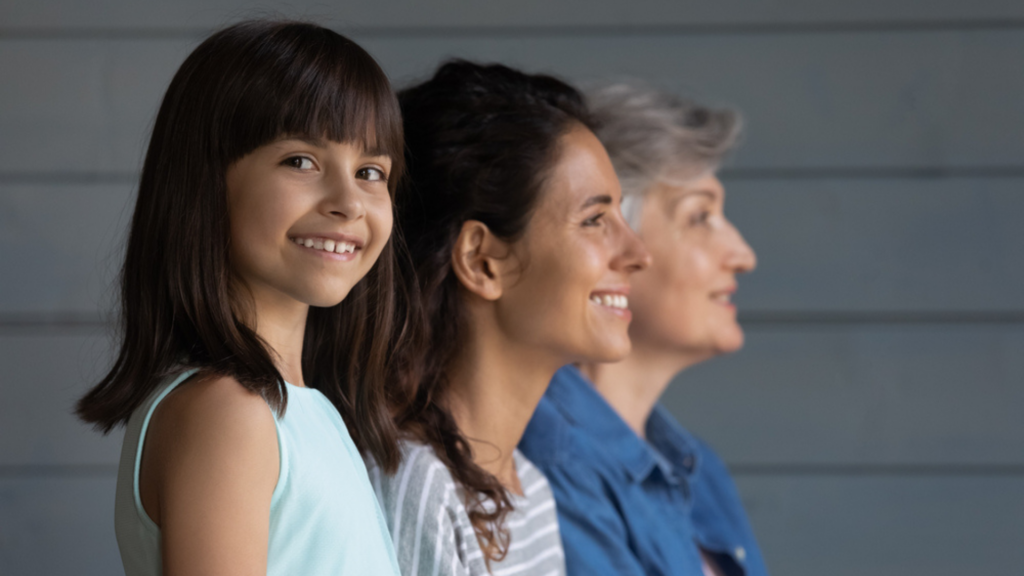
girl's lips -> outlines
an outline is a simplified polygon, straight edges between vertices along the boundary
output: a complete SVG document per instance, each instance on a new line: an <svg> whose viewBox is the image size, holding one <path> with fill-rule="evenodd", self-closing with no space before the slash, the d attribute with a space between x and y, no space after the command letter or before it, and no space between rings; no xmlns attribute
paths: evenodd
<svg viewBox="0 0 1024 576"><path fill-rule="evenodd" d="M332 240L335 244L342 243L346 243L355 246L356 250L364 247L365 243L364 239L357 235L331 232L305 232L301 233L288 234L289 239L295 241L300 239L305 240L321 241Z"/></svg>
<svg viewBox="0 0 1024 576"><path fill-rule="evenodd" d="M295 236L290 238L293 243L301 249L318 255L329 260L342 261L349 261L355 258L355 253L361 249L361 240L358 246L356 243L343 240L336 240L330 237L316 236Z"/></svg>

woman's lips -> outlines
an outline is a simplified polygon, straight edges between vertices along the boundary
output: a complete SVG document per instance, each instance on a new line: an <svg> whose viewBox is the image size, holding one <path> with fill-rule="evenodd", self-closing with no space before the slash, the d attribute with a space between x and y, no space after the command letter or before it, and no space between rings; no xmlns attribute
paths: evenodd
<svg viewBox="0 0 1024 576"><path fill-rule="evenodd" d="M591 303L596 305L605 311L627 320L631 320L632 314L628 307L628 290L621 290L619 291L596 291L591 293L589 299Z"/></svg>

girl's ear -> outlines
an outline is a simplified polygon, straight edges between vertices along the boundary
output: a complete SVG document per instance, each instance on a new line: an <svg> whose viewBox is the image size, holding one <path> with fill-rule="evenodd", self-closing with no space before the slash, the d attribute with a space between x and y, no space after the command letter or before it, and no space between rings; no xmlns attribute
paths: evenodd
<svg viewBox="0 0 1024 576"><path fill-rule="evenodd" d="M509 263L511 252L507 243L495 236L484 223L474 220L467 220L463 225L452 251L452 264L454 272L463 286L472 293L488 301L498 300L503 292L503 270Z"/></svg>

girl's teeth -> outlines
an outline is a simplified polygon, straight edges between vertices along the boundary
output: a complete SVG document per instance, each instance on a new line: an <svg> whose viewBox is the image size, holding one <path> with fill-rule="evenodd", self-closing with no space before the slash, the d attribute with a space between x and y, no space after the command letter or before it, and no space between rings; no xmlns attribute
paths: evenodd
<svg viewBox="0 0 1024 576"><path fill-rule="evenodd" d="M305 239L297 237L292 240L298 245L319 250L341 254L354 252L356 247L353 243L339 241L335 241L330 239Z"/></svg>

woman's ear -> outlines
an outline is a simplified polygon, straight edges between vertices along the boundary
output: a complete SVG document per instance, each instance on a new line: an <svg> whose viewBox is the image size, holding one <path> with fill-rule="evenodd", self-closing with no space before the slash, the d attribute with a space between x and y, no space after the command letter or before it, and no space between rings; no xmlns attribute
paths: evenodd
<svg viewBox="0 0 1024 576"><path fill-rule="evenodd" d="M466 289L486 300L493 301L501 297L503 290L503 261L511 255L508 244L495 236L484 223L474 220L467 220L463 225L452 251L452 265L457 278Z"/></svg>

